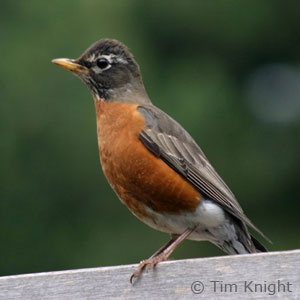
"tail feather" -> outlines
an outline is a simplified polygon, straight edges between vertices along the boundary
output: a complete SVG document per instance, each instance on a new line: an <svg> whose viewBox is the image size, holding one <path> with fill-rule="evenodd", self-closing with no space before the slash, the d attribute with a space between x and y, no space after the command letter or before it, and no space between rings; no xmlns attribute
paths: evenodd
<svg viewBox="0 0 300 300"><path fill-rule="evenodd" d="M265 246L261 244L258 240L251 235L251 238L252 242L259 253L260 252L268 252L268 251Z"/></svg>
<svg viewBox="0 0 300 300"><path fill-rule="evenodd" d="M231 218L227 224L223 228L223 233L225 232L227 233L222 235L224 239L218 239L213 242L225 252L229 254L243 254L252 253L267 252L267 249L255 238L250 234L246 225L246 224L237 219Z"/></svg>

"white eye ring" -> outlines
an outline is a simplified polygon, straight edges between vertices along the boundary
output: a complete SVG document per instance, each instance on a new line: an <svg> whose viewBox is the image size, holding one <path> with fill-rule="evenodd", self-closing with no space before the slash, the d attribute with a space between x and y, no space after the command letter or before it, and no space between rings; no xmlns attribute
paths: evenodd
<svg viewBox="0 0 300 300"><path fill-rule="evenodd" d="M105 58L104 57L100 57L98 60L97 58L96 65L92 68L94 72L98 74L110 68L111 67L111 63Z"/></svg>
<svg viewBox="0 0 300 300"><path fill-rule="evenodd" d="M108 68L109 66L110 68L110 63L106 58L103 57L99 58L96 62L97 66L101 69L104 70Z"/></svg>

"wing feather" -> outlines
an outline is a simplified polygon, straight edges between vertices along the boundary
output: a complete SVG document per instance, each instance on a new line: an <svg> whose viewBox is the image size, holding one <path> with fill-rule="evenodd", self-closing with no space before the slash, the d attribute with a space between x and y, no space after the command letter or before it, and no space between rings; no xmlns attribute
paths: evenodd
<svg viewBox="0 0 300 300"><path fill-rule="evenodd" d="M146 128L141 132L139 137L142 143L155 155L160 158L173 169L187 180L207 198L216 202L231 215L254 229L267 239L260 230L255 227L251 221L247 218L232 192L226 184L217 173L209 162L203 152L193 139L185 130L182 126L161 110L152 105L143 105L138 107L138 111L142 114L146 122Z"/></svg>

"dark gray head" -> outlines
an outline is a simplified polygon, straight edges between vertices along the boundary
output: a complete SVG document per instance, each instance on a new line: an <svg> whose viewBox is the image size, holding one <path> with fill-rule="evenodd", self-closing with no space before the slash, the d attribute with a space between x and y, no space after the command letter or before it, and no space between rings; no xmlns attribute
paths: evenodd
<svg viewBox="0 0 300 300"><path fill-rule="evenodd" d="M67 59L57 59L53 60L54 63L75 73L87 86L96 100L101 100L139 103L149 103L150 101L145 91L139 66L126 46L117 40L107 39L103 39L91 45L77 60Z"/></svg>

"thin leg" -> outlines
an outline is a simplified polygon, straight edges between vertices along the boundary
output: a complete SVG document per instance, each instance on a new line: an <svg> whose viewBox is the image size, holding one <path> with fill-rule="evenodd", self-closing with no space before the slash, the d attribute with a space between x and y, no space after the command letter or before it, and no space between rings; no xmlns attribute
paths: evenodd
<svg viewBox="0 0 300 300"><path fill-rule="evenodd" d="M178 235L172 235L170 240L163 246L153 254L150 258L156 257L156 256L160 254L174 242L178 237Z"/></svg>
<svg viewBox="0 0 300 300"><path fill-rule="evenodd" d="M173 235L170 241L157 251L149 258L145 260L141 261L137 269L132 275L129 282L133 283L133 278L136 278L140 276L146 266L149 269L151 269L157 265L160 262L167 260L168 258L173 252L181 242L182 242L193 232L194 228L190 229L191 228L187 228L182 234L178 235Z"/></svg>

